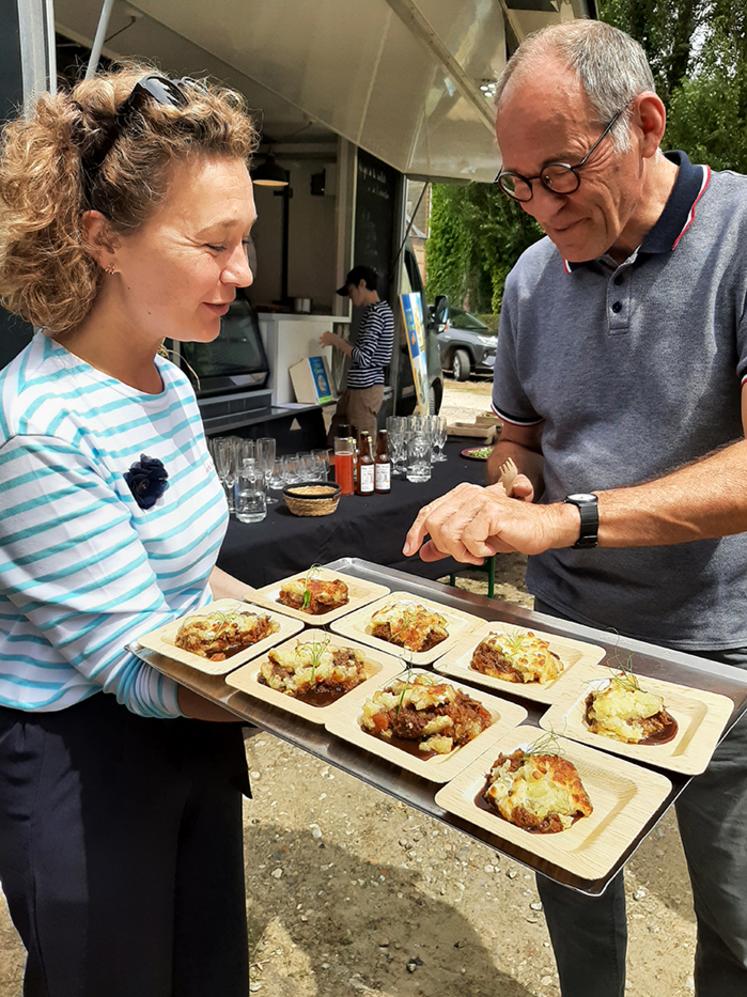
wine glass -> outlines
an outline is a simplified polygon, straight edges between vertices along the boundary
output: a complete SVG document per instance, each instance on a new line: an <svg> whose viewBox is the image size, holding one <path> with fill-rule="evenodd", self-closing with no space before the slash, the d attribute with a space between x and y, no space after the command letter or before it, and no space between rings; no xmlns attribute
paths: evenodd
<svg viewBox="0 0 747 997"><path fill-rule="evenodd" d="M448 422L445 416L439 416L433 417L437 420L436 427L435 441L436 447L436 462L440 462L447 461L447 457L444 450L448 437Z"/></svg>
<svg viewBox="0 0 747 997"><path fill-rule="evenodd" d="M233 439L229 437L220 437L215 439L213 446L214 456L217 472L226 495L229 513L235 512L234 493L234 486L236 482L237 470L236 448Z"/></svg>
<svg viewBox="0 0 747 997"><path fill-rule="evenodd" d="M269 485L270 489L277 491L283 489L286 483L284 475L284 467L283 458L277 458L274 460Z"/></svg>
<svg viewBox="0 0 747 997"><path fill-rule="evenodd" d="M284 478L287 485L293 484L299 481L299 454L284 455L282 459L283 463Z"/></svg>
<svg viewBox="0 0 747 997"><path fill-rule="evenodd" d="M387 417L387 428L391 450L392 464L392 474L396 476L404 476L405 471L404 467L406 456L406 423L403 417L395 416Z"/></svg>

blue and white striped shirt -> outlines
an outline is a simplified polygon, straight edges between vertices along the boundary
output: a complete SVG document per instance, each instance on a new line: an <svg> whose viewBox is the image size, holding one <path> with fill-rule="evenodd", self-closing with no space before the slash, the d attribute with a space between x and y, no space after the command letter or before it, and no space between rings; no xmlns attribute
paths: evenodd
<svg viewBox="0 0 747 997"><path fill-rule="evenodd" d="M378 301L366 307L359 330L357 342L352 348L352 360L347 376L346 387L354 389L362 389L385 383L384 368L391 363L394 343L394 316L387 301Z"/></svg>
<svg viewBox="0 0 747 997"><path fill-rule="evenodd" d="M227 516L226 502L205 444L199 410L189 381L170 361L155 358L165 389L158 395L145 394L97 370L41 333L0 374L0 705L32 711L60 710L104 690L136 714L161 717L178 716L176 686L124 649L128 641L212 600L208 579L225 532ZM168 489L152 508L144 510L136 502L123 475L142 454L161 460L168 473Z"/></svg>

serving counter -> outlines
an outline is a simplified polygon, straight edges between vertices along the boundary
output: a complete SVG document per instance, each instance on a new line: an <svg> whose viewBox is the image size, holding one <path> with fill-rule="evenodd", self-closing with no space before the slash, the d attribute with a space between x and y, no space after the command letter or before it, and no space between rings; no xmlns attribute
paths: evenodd
<svg viewBox="0 0 747 997"><path fill-rule="evenodd" d="M433 800L439 787L394 764L330 735L324 728L229 687L221 676L206 675L164 656L138 647L132 650L159 671L240 717L435 819L478 840L562 884L589 895L600 895L686 786L689 778L675 772L666 772L672 789L604 877L591 878L575 875L513 843L443 810ZM734 705L726 730L747 711L747 674L735 668L622 637L611 642L609 633L529 611L513 604L477 596L360 559L342 558L327 566L336 570L457 609L489 621L498 620L596 644L613 656L635 654L636 673L727 696ZM526 723L536 727L545 707L531 701L503 694L504 698L518 702L529 712Z"/></svg>
<svg viewBox="0 0 747 997"><path fill-rule="evenodd" d="M391 492L387 495L359 496L343 496L335 514L324 517L298 517L291 514L281 500L269 507L266 519L258 524L244 524L232 519L218 558L219 567L244 582L259 587L308 568L311 564L329 562L355 551L361 558L431 578L443 577L458 567L451 559L427 564L416 558L406 559L401 552L406 533L421 507L462 482L485 483L485 463L459 457L460 450L474 442L467 440L449 440L446 450L448 461L433 464L431 481L417 485L393 476Z"/></svg>

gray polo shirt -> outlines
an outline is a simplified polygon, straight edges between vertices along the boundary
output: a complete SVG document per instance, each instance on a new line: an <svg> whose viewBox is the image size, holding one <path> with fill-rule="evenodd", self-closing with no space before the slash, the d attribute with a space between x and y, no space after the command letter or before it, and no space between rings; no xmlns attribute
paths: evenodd
<svg viewBox="0 0 747 997"><path fill-rule="evenodd" d="M567 264L547 237L526 250L506 281L494 377L493 406L505 422L526 426L543 422L546 502L560 501L567 493L603 490L652 480L743 436L740 414L741 384L747 377L747 177L692 165L683 152L667 154L679 165L678 177L662 215L636 252L619 266L609 257L581 264ZM665 547L629 549L555 550L530 559L526 584L537 597L575 620L646 640L690 650L747 646L747 533L724 538ZM714 492L725 486L714 480Z"/></svg>

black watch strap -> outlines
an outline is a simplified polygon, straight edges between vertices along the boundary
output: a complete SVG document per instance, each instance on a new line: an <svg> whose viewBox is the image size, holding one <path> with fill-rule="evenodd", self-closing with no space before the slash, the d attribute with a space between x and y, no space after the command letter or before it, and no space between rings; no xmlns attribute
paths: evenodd
<svg viewBox="0 0 747 997"><path fill-rule="evenodd" d="M598 533L599 521L597 496L591 493L570 494L564 499L565 503L573 504L578 508L580 516L580 529L579 538L573 546L578 549L583 549L596 547L598 543Z"/></svg>

